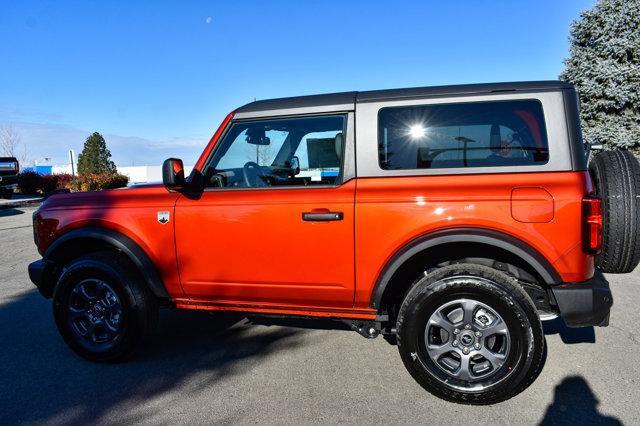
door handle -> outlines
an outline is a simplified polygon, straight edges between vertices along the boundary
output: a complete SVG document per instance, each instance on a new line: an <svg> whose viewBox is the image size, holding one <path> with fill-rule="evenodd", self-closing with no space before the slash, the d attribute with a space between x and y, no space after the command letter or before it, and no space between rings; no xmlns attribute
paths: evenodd
<svg viewBox="0 0 640 426"><path fill-rule="evenodd" d="M344 216L343 212L303 212L302 217L303 221L315 221L322 222L343 220Z"/></svg>

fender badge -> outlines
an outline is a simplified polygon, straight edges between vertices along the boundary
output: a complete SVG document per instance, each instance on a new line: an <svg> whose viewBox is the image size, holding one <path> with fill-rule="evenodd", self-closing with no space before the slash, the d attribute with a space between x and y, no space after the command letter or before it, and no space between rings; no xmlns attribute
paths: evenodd
<svg viewBox="0 0 640 426"><path fill-rule="evenodd" d="M166 211L159 211L157 214L157 219L159 223L163 224L163 225L168 223L170 220L170 212Z"/></svg>

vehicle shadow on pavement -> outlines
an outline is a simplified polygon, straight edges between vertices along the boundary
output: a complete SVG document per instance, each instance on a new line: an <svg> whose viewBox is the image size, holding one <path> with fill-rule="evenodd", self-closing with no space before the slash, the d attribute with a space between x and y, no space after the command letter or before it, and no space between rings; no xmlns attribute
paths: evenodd
<svg viewBox="0 0 640 426"><path fill-rule="evenodd" d="M567 327L561 318L557 318L553 320L543 322L543 326L544 334L547 335L559 334L560 337L563 343L567 344L590 343L595 343L596 340L594 326L575 328Z"/></svg>
<svg viewBox="0 0 640 426"><path fill-rule="evenodd" d="M565 378L560 384L555 387L554 400L547 410L544 417L540 423L541 426L560 425L622 425L621 421L614 417L602 415L598 410L598 406L600 402L589 386L585 379L580 376L571 376Z"/></svg>
<svg viewBox="0 0 640 426"><path fill-rule="evenodd" d="M25 212L21 210L14 208L0 208L0 217L16 216L17 215L24 214Z"/></svg>
<svg viewBox="0 0 640 426"><path fill-rule="evenodd" d="M81 359L68 349L57 332L52 318L50 302L34 291L14 297L0 307L0 363L3 371L0 375L0 424L39 423L92 423L109 418L110 414L126 412L175 391L194 392L213 385L221 379L245 371L247 360L294 348L301 344L303 330L277 328L251 327L242 317L198 312L162 310L158 332L148 342L142 354L127 363L115 364L96 364ZM128 422L143 419L129 418Z"/></svg>

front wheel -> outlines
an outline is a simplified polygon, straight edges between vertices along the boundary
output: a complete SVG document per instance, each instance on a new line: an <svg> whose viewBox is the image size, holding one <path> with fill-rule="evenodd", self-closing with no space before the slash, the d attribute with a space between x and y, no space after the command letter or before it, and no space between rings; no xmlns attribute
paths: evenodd
<svg viewBox="0 0 640 426"><path fill-rule="evenodd" d="M434 395L453 402L468 404L491 404L507 399L519 393L535 380L543 365L544 338L541 324L533 302L511 277L501 272L485 266L469 264L457 264L444 267L428 274L416 283L406 296L400 309L397 322L398 347L405 366L417 382Z"/></svg>
<svg viewBox="0 0 640 426"><path fill-rule="evenodd" d="M143 341L151 332L157 320L158 310L156 299L140 279L132 265L118 254L109 252L100 252L87 255L74 260L65 267L55 288L53 299L54 315L58 329L67 344L79 355L91 361L100 362L116 362L128 358L141 348Z"/></svg>

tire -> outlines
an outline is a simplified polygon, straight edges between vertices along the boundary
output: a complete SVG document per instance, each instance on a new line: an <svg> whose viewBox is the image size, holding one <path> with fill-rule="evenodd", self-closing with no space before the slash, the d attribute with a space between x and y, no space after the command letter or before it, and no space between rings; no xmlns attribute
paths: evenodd
<svg viewBox="0 0 640 426"><path fill-rule="evenodd" d="M11 189L0 189L0 198L7 199L11 199L13 194L13 190Z"/></svg>
<svg viewBox="0 0 640 426"><path fill-rule="evenodd" d="M526 389L537 377L543 367L544 349L543 330L533 302L523 289L510 276L486 266L470 264L454 264L431 272L414 284L402 303L397 320L397 343L404 365L416 381L429 392L443 399L457 403L479 405L496 403L510 398ZM463 368L463 359L470 359L467 371Z"/></svg>
<svg viewBox="0 0 640 426"><path fill-rule="evenodd" d="M608 273L627 273L633 271L640 261L640 189L640 164L631 152L618 150L616 151L604 151L594 156L589 166L597 194L602 199L603 221L603 241L602 252L595 257L596 266L602 271Z"/></svg>
<svg viewBox="0 0 640 426"><path fill-rule="evenodd" d="M132 356L141 348L144 341L152 332L158 320L158 305L156 299L139 277L137 272L128 260L115 253L109 252L97 252L75 259L64 268L57 282L53 297L53 306L54 316L58 330L68 346L83 358L96 362L116 362L124 360Z"/></svg>

